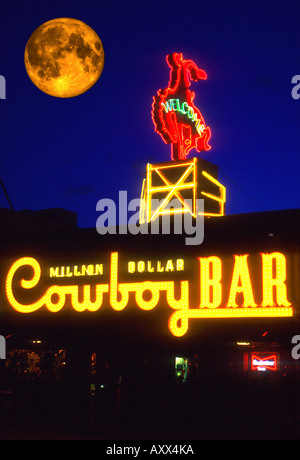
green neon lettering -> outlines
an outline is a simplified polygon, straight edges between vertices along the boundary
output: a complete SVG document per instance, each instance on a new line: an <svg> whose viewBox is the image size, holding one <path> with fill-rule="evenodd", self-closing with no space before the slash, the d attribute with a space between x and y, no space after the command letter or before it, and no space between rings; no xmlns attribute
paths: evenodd
<svg viewBox="0 0 300 460"><path fill-rule="evenodd" d="M188 110L187 115L189 119L192 119L194 115L194 111L192 107L188 106Z"/></svg>
<svg viewBox="0 0 300 460"><path fill-rule="evenodd" d="M176 111L176 107L175 103L176 105L176 100L175 99L171 99L170 101L172 105L172 109L175 111Z"/></svg>
<svg viewBox="0 0 300 460"><path fill-rule="evenodd" d="M180 105L180 101L179 103L179 105L178 112L179 110L182 114L186 114L187 112L188 111L184 110L184 106L188 106L187 102L182 103L181 107Z"/></svg>
<svg viewBox="0 0 300 460"><path fill-rule="evenodd" d="M163 107L166 113L167 113L171 110L172 110L170 101L172 101L171 100L167 101L166 101L165 105L163 102L162 105Z"/></svg>
<svg viewBox="0 0 300 460"><path fill-rule="evenodd" d="M181 103L179 99L170 99L164 103L162 103L162 106L167 114L170 111L177 111L185 115L193 122L195 122L195 126L198 133L202 136L205 128L204 124L198 118L198 114L194 111L193 107L189 106L187 102L185 102Z"/></svg>

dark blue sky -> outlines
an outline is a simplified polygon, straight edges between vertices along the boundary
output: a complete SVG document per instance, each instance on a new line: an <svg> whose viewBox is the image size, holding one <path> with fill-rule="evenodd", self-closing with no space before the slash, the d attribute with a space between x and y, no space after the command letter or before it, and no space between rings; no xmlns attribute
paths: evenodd
<svg viewBox="0 0 300 460"><path fill-rule="evenodd" d="M119 190L128 190L129 199L139 197L147 162L170 161L170 149L155 132L151 117L152 98L159 88L167 87L169 76L165 55L181 51L186 59L192 59L207 72L208 79L192 85L196 95L195 103L212 131L211 150L198 156L219 165L220 179L227 188L227 210L229 214L300 207L299 177L300 171L300 138L299 134L300 100L291 98L292 77L300 73L300 0L225 1L213 0L166 1L162 0L140 1L62 0L58 1L2 0L0 20L0 74L6 78L6 100L0 100L0 175L16 210L62 207L77 212L79 227L94 227L99 214L96 210L97 201L102 198L117 198ZM25 46L30 35L41 23L57 17L72 17L84 21L98 33L105 49L105 67L97 85L83 95L69 99L59 99L44 94L31 83L25 70L23 58ZM8 207L4 194L0 191L0 206Z"/></svg>

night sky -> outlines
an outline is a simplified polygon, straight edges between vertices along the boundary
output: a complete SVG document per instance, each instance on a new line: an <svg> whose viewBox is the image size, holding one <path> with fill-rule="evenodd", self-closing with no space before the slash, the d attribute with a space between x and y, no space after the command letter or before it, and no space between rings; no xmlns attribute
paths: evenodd
<svg viewBox="0 0 300 460"><path fill-rule="evenodd" d="M300 75L300 0L221 1L217 0L160 1L42 0L3 0L1 4L0 25L0 74L6 78L6 99L0 99L0 131L1 135L0 175L16 210L31 209L64 208L78 213L78 226L94 228L98 215L96 204L102 198L117 199L119 190L127 190L129 199L139 197L147 163L170 161L170 148L154 130L151 114L152 99L159 89L168 86L169 70L165 58L168 53L181 52L185 59L193 59L207 74L207 80L193 83L191 88L196 94L195 101L212 133L210 151L198 154L194 149L189 157L196 155L218 165L220 181L227 187L227 214L299 208L300 138L299 133L300 101L291 97L293 75ZM27 75L24 64L24 49L31 34L42 23L58 17L72 17L86 22L101 38L105 52L104 70L97 84L84 94L73 98L61 99L47 95L35 87ZM9 207L4 194L0 189L0 207Z"/></svg>

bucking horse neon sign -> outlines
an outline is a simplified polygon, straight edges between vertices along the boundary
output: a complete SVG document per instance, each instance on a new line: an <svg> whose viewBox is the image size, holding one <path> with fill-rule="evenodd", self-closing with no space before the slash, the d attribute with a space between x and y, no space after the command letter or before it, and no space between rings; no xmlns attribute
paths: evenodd
<svg viewBox="0 0 300 460"><path fill-rule="evenodd" d="M166 89L160 89L154 99L152 106L152 117L156 132L160 134L165 143L171 144L171 156L172 160L184 160L191 149L196 148L197 152L204 151L208 151L211 147L208 143L211 136L211 132L210 128L206 126L204 119L200 111L194 104L195 93L189 89L192 81L206 80L207 76L206 72L198 67L192 60L184 60L182 53L174 53L167 56L166 60L171 69L169 85Z"/></svg>

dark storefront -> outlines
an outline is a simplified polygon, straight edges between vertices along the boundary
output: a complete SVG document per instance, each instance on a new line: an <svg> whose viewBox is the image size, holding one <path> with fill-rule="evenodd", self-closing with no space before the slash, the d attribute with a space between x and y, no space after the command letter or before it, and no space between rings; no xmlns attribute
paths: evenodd
<svg viewBox="0 0 300 460"><path fill-rule="evenodd" d="M292 210L219 217L205 220L205 234L203 244L187 246L183 235L117 235L99 235L95 229L78 229L70 213L67 220L53 218L51 231L47 222L34 230L25 224L38 216L21 217L24 223L13 235L8 228L3 230L1 252L1 334L6 337L6 360L1 360L1 438L19 438L138 439L278 439L282 438L297 439L300 434L300 403L298 394L299 364L291 355L293 336L300 334L299 313L299 210ZM9 217L17 219L18 215L11 212ZM185 296L190 296L187 311ZM39 266L41 271L39 279L36 272Z"/></svg>

